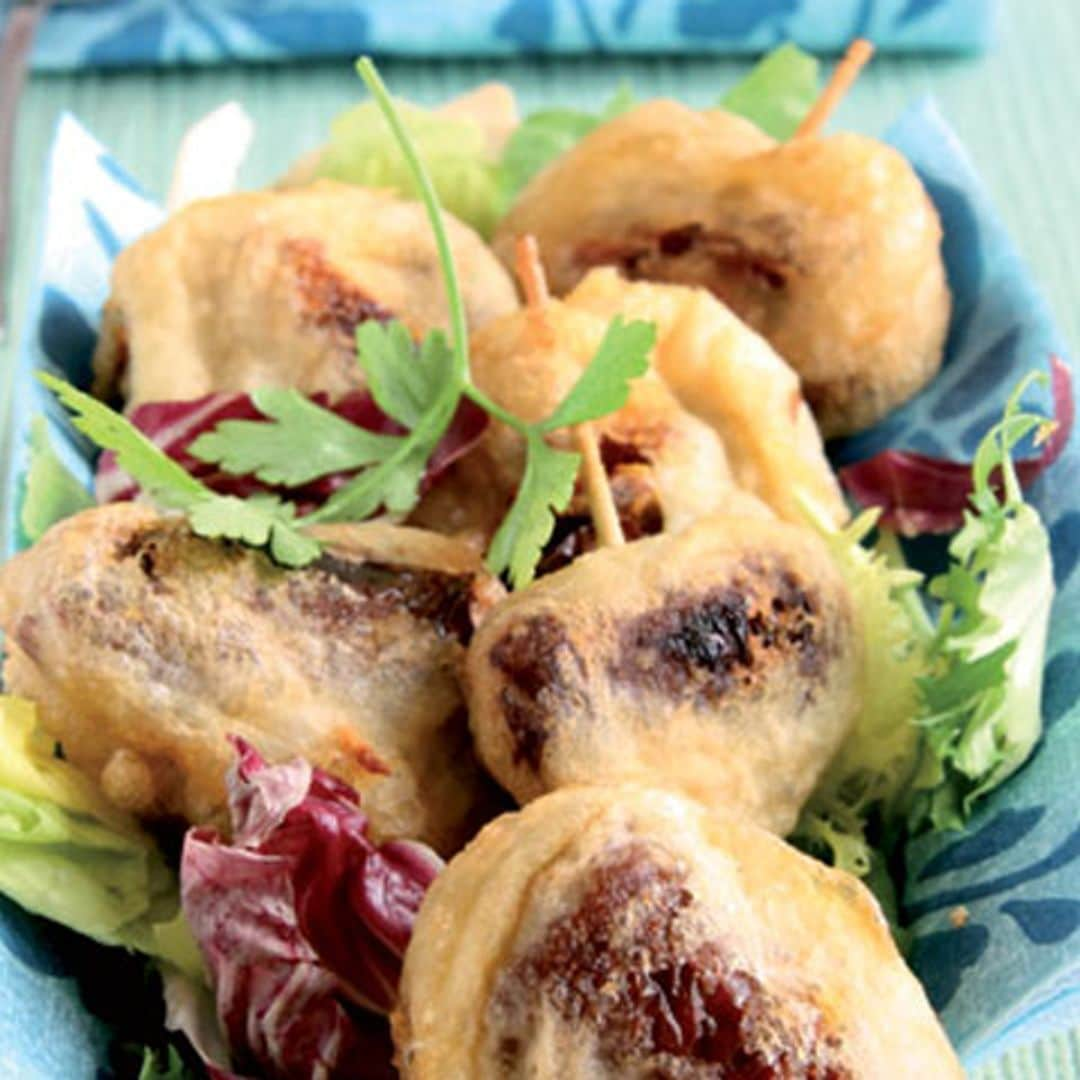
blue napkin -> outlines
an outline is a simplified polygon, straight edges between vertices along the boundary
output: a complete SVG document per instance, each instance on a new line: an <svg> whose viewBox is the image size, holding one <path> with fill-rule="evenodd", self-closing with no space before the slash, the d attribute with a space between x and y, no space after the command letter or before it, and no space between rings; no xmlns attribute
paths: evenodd
<svg viewBox="0 0 1080 1080"><path fill-rule="evenodd" d="M966 831L919 840L907 852L908 882L902 902L915 934L913 963L968 1065L990 1060L1012 1044L1080 1017L1080 971L1076 948L1080 911L1080 841L1075 808L1075 779L1080 773L1080 454L1080 438L1074 436L1064 455L1030 493L1050 529L1058 588L1044 688L1046 736L1031 762L987 802ZM1007 395L1023 373L1065 350L1048 310L991 207L965 153L931 103L912 107L888 135L919 169L944 221L946 263L956 302L945 369L928 389L872 432L832 448L840 459L857 458L887 445L966 455L1001 410ZM45 410L59 451L82 478L90 477L89 453L51 398L31 376L44 366L86 385L100 307L107 294L110 264L121 247L161 220L161 210L73 118L60 122L46 177L47 214L40 275L15 376L12 453L6 477L6 502L0 537L5 556L20 547L16 490L26 466L26 440L31 416ZM112 987L95 981L85 951L73 950L69 936L0 902L0 1061L9 1076L46 1077L90 1075L106 1047L106 1031L80 1006L111 995ZM970 915L966 926L953 926L948 915L961 904Z"/></svg>
<svg viewBox="0 0 1080 1080"><path fill-rule="evenodd" d="M354 55L360 52L410 56L511 55L523 52L564 53L758 53L789 39L813 51L839 51L855 36L869 37L883 50L963 51L983 48L992 34L997 0L392 0L111 0L58 4L41 28L32 61L41 69L76 69L83 66L222 62Z"/></svg>

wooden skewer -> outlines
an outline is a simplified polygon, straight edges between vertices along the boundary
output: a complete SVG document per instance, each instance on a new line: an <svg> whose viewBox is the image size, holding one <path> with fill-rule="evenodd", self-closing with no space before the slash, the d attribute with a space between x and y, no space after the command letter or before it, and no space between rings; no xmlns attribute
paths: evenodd
<svg viewBox="0 0 1080 1080"><path fill-rule="evenodd" d="M874 53L874 45L867 40L859 38L852 42L841 61L836 66L828 83L795 132L795 138L819 134L828 119Z"/></svg>
<svg viewBox="0 0 1080 1080"><path fill-rule="evenodd" d="M543 346L552 347L555 343L554 333L546 314L550 294L540 258L538 244L534 235L528 234L517 238L515 245L515 270L526 299L526 309L536 341Z"/></svg>
<svg viewBox="0 0 1080 1080"><path fill-rule="evenodd" d="M582 477L598 542L602 546L621 546L625 540L594 432L590 424L585 423L575 426L572 431L575 444L582 457ZM550 296L535 237L530 234L517 238L515 249L515 269L526 299L526 310L539 341L550 347L555 343L554 331L547 318L546 310Z"/></svg>
<svg viewBox="0 0 1080 1080"><path fill-rule="evenodd" d="M598 542L603 547L621 546L625 543L625 539L595 435L590 423L583 423L572 429L575 443L582 456L582 476Z"/></svg>

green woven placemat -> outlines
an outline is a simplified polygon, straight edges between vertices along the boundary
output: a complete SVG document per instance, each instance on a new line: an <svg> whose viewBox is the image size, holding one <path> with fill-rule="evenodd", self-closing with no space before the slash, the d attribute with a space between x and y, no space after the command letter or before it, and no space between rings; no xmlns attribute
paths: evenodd
<svg viewBox="0 0 1080 1080"><path fill-rule="evenodd" d="M1021 249L1047 293L1075 356L1080 356L1080 313L1073 294L1080 279L1080 150L1076 116L1080 98L1080 4L1072 0L1015 0L1005 6L999 48L979 60L952 60L886 57L876 60L841 108L836 125L873 133L882 130L912 98L931 91L972 154ZM330 117L359 96L359 85L347 64L36 76L27 88L20 115L14 196L15 244L10 271L11 326L1 347L0 417L6 417L12 354L22 331L42 218L37 183L58 114L66 109L76 114L151 191L165 191L177 142L187 125L223 100L239 99L257 121L257 139L242 180L255 187L279 174L290 159L322 140ZM513 62L393 63L383 67L393 89L420 102L437 102L489 78L505 79L514 86L525 109L554 102L585 103L601 101L621 79L629 80L641 96L669 95L698 104L711 101L746 68L744 62L719 60L551 60ZM1080 1035L1075 1030L1043 1039L973 1072L976 1080L1061 1080L1080 1077Z"/></svg>

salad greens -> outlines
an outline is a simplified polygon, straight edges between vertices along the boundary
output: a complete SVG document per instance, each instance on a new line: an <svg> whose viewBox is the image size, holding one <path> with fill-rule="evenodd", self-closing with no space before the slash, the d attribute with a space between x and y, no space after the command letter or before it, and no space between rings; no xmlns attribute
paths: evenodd
<svg viewBox="0 0 1080 1080"><path fill-rule="evenodd" d="M404 127L426 165L439 201L458 218L471 224L483 235L491 234L502 212L501 170L488 149L486 137L479 124L467 118L446 116L397 100L394 105ZM419 197L419 184L394 135L384 122L381 108L372 100L350 109L333 120L329 141L319 160L315 175L371 187L388 187L408 196Z"/></svg>
<svg viewBox="0 0 1080 1080"><path fill-rule="evenodd" d="M301 759L271 766L248 744L234 737L236 760L227 775L231 832L229 839L208 828L193 828L186 834L181 861L182 907L207 959L221 1031L225 1033L233 1067L242 1075L310 1076L312 1059L320 1064L314 1075L380 1078L389 1074L389 1030L373 1016L393 1010L404 955L424 893L444 866L438 856L424 845L406 840L373 841L355 789ZM172 1010L173 1018L211 1065L220 1066L221 1048L210 1044L199 998L189 998Z"/></svg>
<svg viewBox="0 0 1080 1080"><path fill-rule="evenodd" d="M973 508L949 545L950 568L930 583L930 594L942 604L926 673L919 678L920 708L916 721L924 732L924 751L915 783L916 797L910 815L913 829L961 827L975 802L1014 773L1031 753L1041 733L1041 692L1047 631L1054 588L1049 538L1037 511L1025 502L1010 451L1026 436L1046 437L1053 425L1041 416L1020 410L1020 398L1033 381L1046 382L1044 375L1032 374L1011 395L1002 420L982 439L972 466ZM994 482L998 474L1003 482L1000 495Z"/></svg>
<svg viewBox="0 0 1080 1080"><path fill-rule="evenodd" d="M597 114L565 107L541 109L526 116L510 137L503 152L501 162L501 193L504 203L499 217L529 181L548 164L564 153L602 124L628 110L638 102L627 84L622 84Z"/></svg>
<svg viewBox="0 0 1080 1080"><path fill-rule="evenodd" d="M500 156L493 155L478 123L458 116L448 116L398 101L394 108L425 163L440 203L487 238L525 185L546 166L602 124L635 106L637 100L628 85L622 85L596 113L567 107L547 107L528 114L512 133ZM777 139L790 138L819 92L819 63L790 42L772 51L722 97L718 106L747 118ZM367 102L342 113L331 125L330 139L316 166L317 175L362 185L390 187L405 195L418 196L420 185L375 102Z"/></svg>
<svg viewBox="0 0 1080 1080"><path fill-rule="evenodd" d="M178 884L153 841L132 819L113 808L86 777L58 756L59 751L38 728L35 705L12 696L0 696L0 890L26 909L49 918L105 944L125 946L169 963L200 979L203 967L195 943L179 910Z"/></svg>
<svg viewBox="0 0 1080 1080"><path fill-rule="evenodd" d="M921 578L885 555L891 534L883 533L876 552L861 545L881 513L867 510L844 530L835 530L806 510L810 522L822 534L849 585L865 637L864 704L852 732L804 810L793 837L801 846L862 877L872 873L878 857L875 844L888 851L905 827L909 833L962 827L976 802L1015 772L1029 756L1041 733L1041 689L1048 622L1054 591L1049 539L1037 511L1025 502L1011 452L1028 435L1044 441L1055 425L1044 417L1021 409L1020 398L1034 381L1046 382L1044 375L1033 374L1015 388L1002 418L981 441L971 468L973 495L963 526L949 544L949 567L925 588L938 610L932 623L919 595Z"/></svg>
<svg viewBox="0 0 1080 1080"><path fill-rule="evenodd" d="M820 89L820 65L817 59L790 42L773 50L719 100L719 107L742 116L755 124L767 134L778 140L790 139L818 96Z"/></svg>
<svg viewBox="0 0 1080 1080"><path fill-rule="evenodd" d="M144 1048L142 1060L137 1080L190 1080L194 1080L195 1074L186 1064L175 1045L170 1044L162 1050L149 1047Z"/></svg>
<svg viewBox="0 0 1080 1080"><path fill-rule="evenodd" d="M24 541L28 544L35 543L54 523L94 504L94 499L58 457L50 442L47 422L43 416L37 416L31 421L29 443L29 466L22 480L22 497L20 502L19 525Z"/></svg>
<svg viewBox="0 0 1080 1080"><path fill-rule="evenodd" d="M874 816L894 825L902 815L905 796L919 759L919 732L913 721L919 707L918 677L926 671L930 626L917 594L922 575L895 564L883 550L865 547L863 543L876 524L878 511L865 511L842 530L816 515L808 501L805 508L849 587L863 639L862 706L849 736L804 809L792 839L802 846L860 877L872 872L873 846L867 837L867 824Z"/></svg>

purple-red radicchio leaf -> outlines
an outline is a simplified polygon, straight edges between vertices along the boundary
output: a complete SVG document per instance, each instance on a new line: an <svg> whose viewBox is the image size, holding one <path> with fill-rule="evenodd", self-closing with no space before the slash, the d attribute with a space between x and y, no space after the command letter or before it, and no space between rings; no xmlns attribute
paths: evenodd
<svg viewBox="0 0 1080 1080"><path fill-rule="evenodd" d="M353 788L303 761L269 766L249 744L234 738L238 759L227 777L233 836L231 844L207 827L188 831L180 864L183 911L203 951L216 995L217 1010L237 1072L279 1078L392 1076L390 1036L385 1020L377 1015L393 1008L404 953L422 897L443 863L424 845L397 840L377 845L368 835L368 823Z"/></svg>
<svg viewBox="0 0 1080 1080"><path fill-rule="evenodd" d="M844 489L863 507L881 507L879 524L907 537L930 533L949 533L959 529L972 492L971 463L946 460L915 452L889 449L839 471ZM1014 461L1017 477L1026 488L1057 460L1069 439L1073 425L1075 408L1069 367L1057 356L1051 358L1051 382L1056 426L1035 455Z"/></svg>

